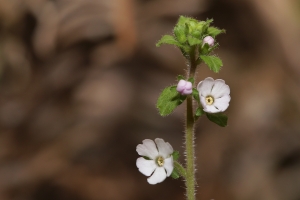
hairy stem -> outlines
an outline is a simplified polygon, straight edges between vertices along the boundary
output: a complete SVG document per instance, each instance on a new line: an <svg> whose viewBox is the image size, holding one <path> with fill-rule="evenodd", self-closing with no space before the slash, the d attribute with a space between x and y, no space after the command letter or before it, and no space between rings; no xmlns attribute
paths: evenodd
<svg viewBox="0 0 300 200"><path fill-rule="evenodd" d="M194 157L195 159L194 150L194 117L193 104L193 100L191 95L187 96L186 123L185 141L186 147L186 185L187 199L190 200L195 200L195 188L196 184L195 177L195 166ZM196 69L195 48L193 48L190 54L190 67L188 75L188 78L194 78Z"/></svg>

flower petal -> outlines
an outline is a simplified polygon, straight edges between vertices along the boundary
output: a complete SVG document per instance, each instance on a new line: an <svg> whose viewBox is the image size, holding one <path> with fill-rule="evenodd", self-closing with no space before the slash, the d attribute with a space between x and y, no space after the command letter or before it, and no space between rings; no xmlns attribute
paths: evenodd
<svg viewBox="0 0 300 200"><path fill-rule="evenodd" d="M229 86L225 84L225 81L221 79L217 79L216 81L215 79L215 83L213 89L212 88L211 95L215 98L219 98L225 95L229 95L230 94L230 90Z"/></svg>
<svg viewBox="0 0 300 200"><path fill-rule="evenodd" d="M207 105L203 110L208 113L216 113L221 112L221 111L217 109L214 105Z"/></svg>
<svg viewBox="0 0 300 200"><path fill-rule="evenodd" d="M214 84L214 79L210 77L207 78L202 81L197 85L197 89L199 92L199 96L203 96L205 97L211 93L212 88Z"/></svg>
<svg viewBox="0 0 300 200"><path fill-rule="evenodd" d="M181 92L185 89L186 83L186 81L184 80L180 80L178 83L177 87L177 91L180 92Z"/></svg>
<svg viewBox="0 0 300 200"><path fill-rule="evenodd" d="M173 149L172 147L169 143L164 141L163 139L157 138L156 137L155 142L156 143L159 153L157 153L165 158L167 158L173 153Z"/></svg>
<svg viewBox="0 0 300 200"><path fill-rule="evenodd" d="M136 151L137 151L139 155L144 156L146 156L154 160L157 157L158 153L155 143L152 141L154 140L146 139L144 141L143 139L143 144L139 144L136 149Z"/></svg>
<svg viewBox="0 0 300 200"><path fill-rule="evenodd" d="M154 160L147 160L142 157L141 157L137 159L136 164L136 165L141 173L147 176L150 176L153 172L157 166Z"/></svg>
<svg viewBox="0 0 300 200"><path fill-rule="evenodd" d="M148 183L151 184L156 184L161 182L165 180L166 178L166 172L164 168L165 167L157 167L152 176L147 179Z"/></svg>
<svg viewBox="0 0 300 200"><path fill-rule="evenodd" d="M225 111L228 108L229 104L229 103L231 99L230 95L226 95L220 98L216 99L215 98L214 106L218 108L221 112Z"/></svg>
<svg viewBox="0 0 300 200"><path fill-rule="evenodd" d="M187 81L189 82L186 82L185 89L188 90L192 89L193 86L191 82Z"/></svg>
<svg viewBox="0 0 300 200"><path fill-rule="evenodd" d="M170 157L164 160L164 168L165 168L167 172L167 176L170 176L173 171L174 167L173 160L173 156Z"/></svg>

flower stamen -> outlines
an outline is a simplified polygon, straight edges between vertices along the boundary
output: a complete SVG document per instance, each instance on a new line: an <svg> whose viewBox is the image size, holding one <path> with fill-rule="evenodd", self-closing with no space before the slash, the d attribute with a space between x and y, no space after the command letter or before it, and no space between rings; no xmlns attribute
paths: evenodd
<svg viewBox="0 0 300 200"><path fill-rule="evenodd" d="M205 98L206 104L211 105L214 103L214 98L212 96L208 96Z"/></svg>
<svg viewBox="0 0 300 200"><path fill-rule="evenodd" d="M158 156L156 160L157 165L160 167L162 167L164 164L164 158L162 156Z"/></svg>

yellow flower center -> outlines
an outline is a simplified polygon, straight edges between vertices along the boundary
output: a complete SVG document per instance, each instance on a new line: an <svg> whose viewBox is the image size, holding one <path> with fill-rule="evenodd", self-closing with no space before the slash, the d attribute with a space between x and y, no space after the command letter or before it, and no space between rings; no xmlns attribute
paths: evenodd
<svg viewBox="0 0 300 200"><path fill-rule="evenodd" d="M211 105L214 103L214 98L212 96L208 96L205 98L206 104Z"/></svg>
<svg viewBox="0 0 300 200"><path fill-rule="evenodd" d="M164 158L162 156L158 156L156 160L158 166L161 167L164 165Z"/></svg>

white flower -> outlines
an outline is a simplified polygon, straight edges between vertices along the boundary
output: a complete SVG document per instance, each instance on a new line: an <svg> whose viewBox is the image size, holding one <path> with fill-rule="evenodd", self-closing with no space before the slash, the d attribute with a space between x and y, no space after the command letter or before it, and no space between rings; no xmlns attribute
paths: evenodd
<svg viewBox="0 0 300 200"><path fill-rule="evenodd" d="M148 139L143 140L143 144L139 144L136 149L139 155L144 156L150 159L150 160L146 159L143 157L138 158L136 162L136 164L138 168L141 173L147 176L150 176L147 180L149 184L156 184L161 182L165 180L166 177L171 175L172 172L174 167L173 162L173 155L172 157L173 150L172 146L167 142L164 142L164 140L156 137L155 141Z"/></svg>
<svg viewBox="0 0 300 200"><path fill-rule="evenodd" d="M228 85L226 85L224 80L218 79L214 80L213 78L209 77L199 83L197 87L198 92L199 90L199 95L201 103L205 112L212 113L222 112L226 110L228 108L230 100L231 100L230 93L230 89Z"/></svg>

